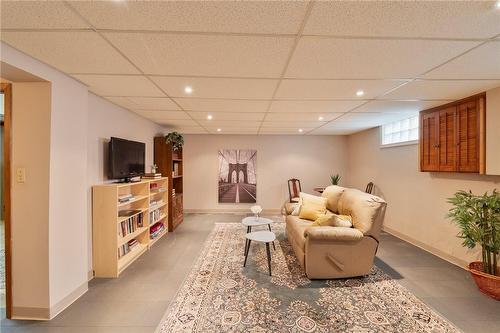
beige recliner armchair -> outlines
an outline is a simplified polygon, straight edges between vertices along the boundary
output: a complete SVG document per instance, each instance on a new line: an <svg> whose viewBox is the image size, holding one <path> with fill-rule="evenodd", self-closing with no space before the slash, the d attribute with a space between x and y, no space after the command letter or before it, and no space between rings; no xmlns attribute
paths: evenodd
<svg viewBox="0 0 500 333"><path fill-rule="evenodd" d="M300 263L305 270L307 276L311 279L324 279L353 277L366 275L370 273L378 246L380 233L386 209L386 202L379 197L354 189L345 188L338 186L330 186L325 189L322 196L327 198L327 209L334 213L352 216L353 228L323 226L311 227L311 221L301 219L297 216L290 215L290 208L286 209L286 234Z"/></svg>

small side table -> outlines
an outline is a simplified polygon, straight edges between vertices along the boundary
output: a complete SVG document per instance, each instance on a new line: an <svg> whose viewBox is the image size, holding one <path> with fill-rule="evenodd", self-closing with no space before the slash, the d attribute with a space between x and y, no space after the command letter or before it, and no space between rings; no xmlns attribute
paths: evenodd
<svg viewBox="0 0 500 333"><path fill-rule="evenodd" d="M276 236L273 232L269 231L259 231L247 233L245 237L246 237L247 241L245 248L245 258L243 267L245 267L247 260L250 247L252 241L258 242L265 243L266 247L268 265L269 271L269 275L272 276L271 269L271 255L269 243L274 242Z"/></svg>
<svg viewBox="0 0 500 333"><path fill-rule="evenodd" d="M270 232L272 231L271 228L271 224L275 222L274 221L270 219L266 218L253 216L249 216L242 219L241 223L247 227L247 233L248 233L252 232L252 227L258 226L262 226L267 225ZM274 242L273 243L273 249L276 250Z"/></svg>

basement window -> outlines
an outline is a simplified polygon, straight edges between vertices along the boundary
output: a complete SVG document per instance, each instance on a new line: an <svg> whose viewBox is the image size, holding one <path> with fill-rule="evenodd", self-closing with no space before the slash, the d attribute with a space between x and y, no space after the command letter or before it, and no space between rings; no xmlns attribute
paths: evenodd
<svg viewBox="0 0 500 333"><path fill-rule="evenodd" d="M418 143L419 129L419 119L418 115L413 117L397 121L382 125L381 130L381 146L386 147L402 145L413 144Z"/></svg>

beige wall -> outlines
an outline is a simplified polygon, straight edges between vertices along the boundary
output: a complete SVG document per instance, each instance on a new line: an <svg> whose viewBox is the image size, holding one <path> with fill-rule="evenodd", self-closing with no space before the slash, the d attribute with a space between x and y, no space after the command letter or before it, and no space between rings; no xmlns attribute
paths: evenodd
<svg viewBox="0 0 500 333"><path fill-rule="evenodd" d="M14 176L17 168L24 168L26 172L26 183L17 183L14 178L11 189L12 199L12 275L13 315L17 316L19 311L26 315L31 314L36 317L47 315L50 301L49 296L49 202L50 140L51 84L47 83L14 83L12 94L12 173Z"/></svg>
<svg viewBox="0 0 500 333"><path fill-rule="evenodd" d="M50 122L50 149L45 151L36 149L37 136L32 133L26 132L33 144L29 149L32 154L49 159L49 171L45 177L49 185L48 192L42 197L36 194L36 200L47 200L48 218L48 240L44 241L48 249L48 262L43 264L47 266L49 277L48 282L39 274L23 275L23 290L44 283L48 283L49 300L48 305L43 312L36 312L31 309L14 306L14 315L36 317L42 319L54 316L87 290L88 250L86 189L87 185L87 142L86 138L87 132L88 92L87 87L66 75L1 42L2 54L2 61L51 83L50 112L44 119L35 120L29 117L24 118L25 122L37 127L39 123ZM17 233L12 240L13 245L26 242L27 247L33 245ZM30 205L31 201L21 201L14 199L13 204ZM14 229L16 224L23 223L13 217L12 224ZM13 105L13 122L16 118L16 106ZM32 171L27 170L27 181L32 181L29 175ZM38 215L35 210L29 209L32 214ZM13 140L16 139L18 132L13 134Z"/></svg>
<svg viewBox="0 0 500 333"><path fill-rule="evenodd" d="M486 92L486 174L495 175L500 175L500 103L500 87L495 88Z"/></svg>
<svg viewBox="0 0 500 333"><path fill-rule="evenodd" d="M388 204L384 226L389 231L457 264L462 265L476 257L476 251L467 251L461 246L461 242L456 236L458 230L445 216L450 207L445 200L459 190L471 190L475 193L482 193L500 187L500 176L483 176L470 174L418 172L418 145L410 145L387 148L379 148L379 129L376 128L349 136L348 141L349 185L363 190L367 182L372 181L376 184L376 194L387 200Z"/></svg>
<svg viewBox="0 0 500 333"><path fill-rule="evenodd" d="M304 191L312 193L314 187L329 184L329 176L334 173L346 174L346 137L340 136L292 136L270 135L266 136L246 135L186 135L184 150L184 207L186 211L204 211L249 209L249 204L218 204L217 190L218 154L218 149L257 149L257 201L264 209L273 210L278 210L288 196L287 182L288 178L299 178Z"/></svg>
<svg viewBox="0 0 500 333"><path fill-rule="evenodd" d="M91 196L91 188L93 185L100 184L107 181L107 147L110 137L113 136L146 143L146 171L150 172L150 166L153 162L153 140L154 136L162 133L162 127L150 121L111 103L89 92L88 97L88 127L86 136L88 149L86 165L87 165L87 185L85 189L87 206L87 221L86 232L88 243L88 255L89 259L87 269L90 273L92 269L92 218L91 209L92 205Z"/></svg>

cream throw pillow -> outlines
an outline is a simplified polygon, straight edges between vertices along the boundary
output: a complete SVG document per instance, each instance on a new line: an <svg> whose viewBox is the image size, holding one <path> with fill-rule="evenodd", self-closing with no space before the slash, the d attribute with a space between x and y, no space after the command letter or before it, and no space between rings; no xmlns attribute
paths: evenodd
<svg viewBox="0 0 500 333"><path fill-rule="evenodd" d="M329 212L327 212L327 213L318 217L312 225L313 226L325 226L340 227L344 227L351 228L352 226L352 220L351 216L345 215L341 215L333 214Z"/></svg>
<svg viewBox="0 0 500 333"><path fill-rule="evenodd" d="M326 205L327 199L322 197L316 196L301 192L299 202L299 217L304 219L315 220L321 215L325 214L326 210Z"/></svg>

